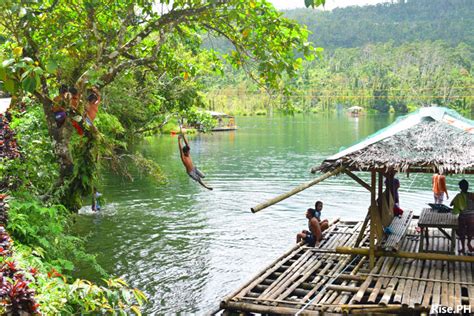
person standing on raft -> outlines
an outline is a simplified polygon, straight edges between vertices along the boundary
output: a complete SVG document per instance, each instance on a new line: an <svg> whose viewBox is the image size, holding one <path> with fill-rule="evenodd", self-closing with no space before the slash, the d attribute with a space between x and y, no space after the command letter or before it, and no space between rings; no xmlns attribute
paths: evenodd
<svg viewBox="0 0 474 316"><path fill-rule="evenodd" d="M188 143L184 135L179 135L178 138L178 143L182 162L186 169L186 171L191 178L199 183L204 187L209 190L213 190L213 188L209 187L205 184L202 182L201 178L204 178L205 176L201 171L194 166L190 155L190 148ZM183 139L185 144L184 146L182 145L181 140L182 139Z"/></svg>

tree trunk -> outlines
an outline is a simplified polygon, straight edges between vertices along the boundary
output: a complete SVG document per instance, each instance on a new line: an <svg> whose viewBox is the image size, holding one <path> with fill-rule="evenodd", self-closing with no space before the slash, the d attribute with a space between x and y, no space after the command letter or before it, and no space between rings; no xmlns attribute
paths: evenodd
<svg viewBox="0 0 474 316"><path fill-rule="evenodd" d="M55 186L57 188L64 184L64 181L73 174L73 168L74 168L72 156L69 147L69 143L72 133L72 128L68 118L60 127L57 126L52 108L52 101L49 99L43 99L42 106L43 104L43 110L45 114L49 134L53 141L54 152L58 158L59 167L60 167L58 180Z"/></svg>

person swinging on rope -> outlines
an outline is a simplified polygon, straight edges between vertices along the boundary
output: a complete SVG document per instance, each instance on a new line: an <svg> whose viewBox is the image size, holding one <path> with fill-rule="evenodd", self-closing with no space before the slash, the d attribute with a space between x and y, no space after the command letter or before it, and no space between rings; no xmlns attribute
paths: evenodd
<svg viewBox="0 0 474 316"><path fill-rule="evenodd" d="M180 134L178 137L178 143L182 162L186 169L186 171L191 178L196 181L204 187L209 190L213 190L213 188L209 187L200 180L206 176L198 169L194 166L190 155L190 148L188 143L184 135ZM181 142L182 138L185 144L184 147Z"/></svg>

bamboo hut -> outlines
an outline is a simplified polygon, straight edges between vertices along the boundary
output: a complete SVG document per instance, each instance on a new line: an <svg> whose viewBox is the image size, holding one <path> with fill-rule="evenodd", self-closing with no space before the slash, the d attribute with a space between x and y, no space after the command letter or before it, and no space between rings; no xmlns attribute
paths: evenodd
<svg viewBox="0 0 474 316"><path fill-rule="evenodd" d="M349 107L347 110L350 115L355 117L359 116L359 115L363 110L363 108L359 106L351 106L353 107Z"/></svg>
<svg viewBox="0 0 474 316"><path fill-rule="evenodd" d="M310 171L325 173L321 177L255 207L251 211L256 212L337 174L346 174L370 192L367 214L363 222L334 222L324 234L322 242L318 248L297 244L235 292L221 301L220 308L227 311L269 314L294 314L298 315L387 313L392 314L425 314L440 306L459 312L474 312L474 257L459 255L455 248L456 238L454 231L457 220L453 214L431 214L432 210L422 211L426 218L417 218L412 210L406 210L402 216L393 216L393 199L390 186L384 191L384 178L392 179L394 171L410 173L431 173L439 170L448 173L472 174L474 170L474 123L446 108L425 108L399 119L395 123L360 142L326 159ZM420 235L415 229L424 220L430 219L439 229L426 230L426 236ZM366 183L353 172L370 172L370 183ZM446 233L445 228L451 229L452 235ZM387 236L387 226L391 230Z"/></svg>
<svg viewBox="0 0 474 316"><path fill-rule="evenodd" d="M235 122L235 117L231 115L224 113L212 111L208 111L208 112L217 122L216 126L211 130L214 131L229 131L236 130L237 126Z"/></svg>

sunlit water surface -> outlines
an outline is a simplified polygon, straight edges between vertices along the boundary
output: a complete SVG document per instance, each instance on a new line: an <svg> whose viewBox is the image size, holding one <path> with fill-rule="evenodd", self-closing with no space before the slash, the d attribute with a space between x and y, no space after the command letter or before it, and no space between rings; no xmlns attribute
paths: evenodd
<svg viewBox="0 0 474 316"><path fill-rule="evenodd" d="M223 132L189 137L192 156L196 165L207 175L205 181L215 189L211 192L202 188L188 177L180 161L176 137L166 135L148 139L138 146L143 154L159 163L168 178L168 185L158 187L146 178L137 178L132 182L110 174L105 175L105 184L102 189L107 204L100 214L83 214L78 217L76 229L81 235L89 235L88 250L98 254L98 261L111 274L122 277L132 286L142 289L150 298L143 314L188 313L202 314L217 307L220 299L236 289L294 244L295 234L306 226L305 210L317 200L324 201L323 217L363 220L369 203L370 194L347 176L334 177L274 206L255 214L250 213L250 208L315 177L308 171L327 157L356 142L394 121L394 116L363 116L356 118L339 115L303 115L292 117L237 117L239 128L236 132ZM430 175L402 175L400 197L402 208L413 209L417 213L432 199ZM453 197L461 176L448 177L448 186ZM83 269L79 275L99 279L95 273ZM368 181L368 175L360 172L359 176Z"/></svg>

